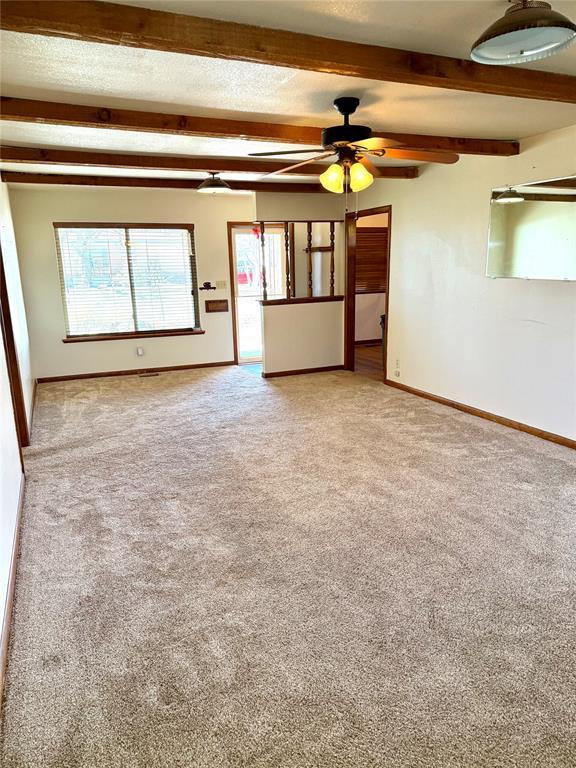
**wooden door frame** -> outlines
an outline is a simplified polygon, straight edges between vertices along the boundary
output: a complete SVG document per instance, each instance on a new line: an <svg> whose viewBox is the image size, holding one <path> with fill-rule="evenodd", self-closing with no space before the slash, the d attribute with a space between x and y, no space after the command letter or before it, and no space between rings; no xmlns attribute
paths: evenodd
<svg viewBox="0 0 576 768"><path fill-rule="evenodd" d="M236 289L236 275L234 259L233 228L238 227L253 227L255 222L237 221L228 221L227 224L228 249L230 281L231 309L232 315L234 364L239 365L238 338L237 318Z"/></svg>
<svg viewBox="0 0 576 768"><path fill-rule="evenodd" d="M351 371L355 371L355 313L356 301L355 297L356 277L356 219L383 213L387 213L389 218L388 228L387 249L385 312L385 329L383 345L383 382L387 377L387 357L389 322L390 265L391 255L392 215L392 205L385 205L346 213L345 222L346 262L345 318L344 345L344 368Z"/></svg>
<svg viewBox="0 0 576 768"><path fill-rule="evenodd" d="M30 445L30 437L23 390L13 329L2 251L0 245L0 320L11 394L16 429L18 440L22 469L24 469L22 452L22 448Z"/></svg>

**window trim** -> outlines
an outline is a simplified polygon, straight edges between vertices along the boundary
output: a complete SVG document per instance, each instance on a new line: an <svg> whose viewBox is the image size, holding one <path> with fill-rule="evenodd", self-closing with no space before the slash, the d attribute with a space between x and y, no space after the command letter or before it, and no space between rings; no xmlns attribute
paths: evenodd
<svg viewBox="0 0 576 768"><path fill-rule="evenodd" d="M152 331L125 332L106 334L92 334L69 336L62 338L62 343L72 343L98 341L107 341L143 338L173 336L202 335L207 332L200 328L182 328L180 329L168 329Z"/></svg>
<svg viewBox="0 0 576 768"><path fill-rule="evenodd" d="M87 229L167 229L176 229L188 231L191 245L190 262L190 272L192 280L192 290L197 326L177 329L162 329L146 331L131 331L115 333L110 333L67 335L62 339L62 343L71 343L95 341L127 340L141 338L188 335L202 335L206 333L201 326L201 316L199 290L199 283L197 272L194 224L169 223L117 222L53 222L54 233L60 282L63 286L63 268L58 229L74 228ZM68 310L65 297L61 291L61 296L66 326L69 327ZM130 271L130 259L128 254L128 268ZM132 282L130 278L131 294L132 296Z"/></svg>

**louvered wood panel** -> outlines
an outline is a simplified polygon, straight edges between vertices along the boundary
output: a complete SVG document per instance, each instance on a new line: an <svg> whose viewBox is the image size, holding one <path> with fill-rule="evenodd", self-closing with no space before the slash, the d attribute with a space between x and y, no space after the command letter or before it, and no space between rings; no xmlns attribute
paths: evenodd
<svg viewBox="0 0 576 768"><path fill-rule="evenodd" d="M356 233L356 284L355 289L356 293L371 293L386 292L387 263L388 255L388 227L358 227Z"/></svg>

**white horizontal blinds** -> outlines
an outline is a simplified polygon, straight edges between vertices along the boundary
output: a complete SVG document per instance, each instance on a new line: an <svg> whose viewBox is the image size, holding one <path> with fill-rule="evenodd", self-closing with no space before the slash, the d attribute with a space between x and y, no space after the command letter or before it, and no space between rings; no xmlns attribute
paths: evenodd
<svg viewBox="0 0 576 768"><path fill-rule="evenodd" d="M134 331L134 324L131 295L125 244L124 230L116 228L57 228L57 237L61 285L66 317L66 331L68 336L109 333L122 333Z"/></svg>
<svg viewBox="0 0 576 768"><path fill-rule="evenodd" d="M136 327L138 331L146 331L198 327L196 314L197 302L194 295L196 282L193 273L192 233L187 230L175 229L129 228L127 232L127 244L132 283Z"/></svg>
<svg viewBox="0 0 576 768"><path fill-rule="evenodd" d="M199 307L193 235L192 228L160 227L75 227L57 226L56 231L62 292L66 314L66 328L68 336L157 331L199 327Z"/></svg>

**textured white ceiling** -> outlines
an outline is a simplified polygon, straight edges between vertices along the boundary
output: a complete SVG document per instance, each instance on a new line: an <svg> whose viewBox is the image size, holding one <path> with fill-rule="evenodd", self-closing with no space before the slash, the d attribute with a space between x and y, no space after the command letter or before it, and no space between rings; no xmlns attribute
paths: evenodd
<svg viewBox="0 0 576 768"><path fill-rule="evenodd" d="M9 96L154 111L322 126L337 124L340 120L331 103L337 95L359 95L363 101L355 120L382 131L514 139L576 124L576 105L517 99L374 81L237 62L39 36L1 32L0 72L3 95ZM315 0L199 0L127 0L131 4L415 50L466 57L471 41L508 6L499 0L430 0L319 2ZM2 141L9 144L146 153L245 157L250 152L293 149L294 145L20 123L0 123ZM538 63L538 67L576 74L576 45L556 57ZM576 0L554 3L557 9L576 18ZM383 165L413 164L382 160Z"/></svg>
<svg viewBox="0 0 576 768"><path fill-rule="evenodd" d="M209 175L205 172L112 168L93 166L79 166L57 165L37 163L13 163L0 161L0 170L14 172L28 173L78 175L112 176L127 177L182 179L204 179ZM264 179L264 174L223 172L219 174L224 180L250 181L269 181L287 183L309 183L315 180L318 176L308 176L292 175L269 179Z"/></svg>
<svg viewBox="0 0 576 768"><path fill-rule="evenodd" d="M124 4L287 30L339 39L468 59L471 46L484 30L509 8L507 0L245 0L121 0ZM552 58L528 66L532 68L576 74L576 45ZM554 9L572 18L576 18L576 0L551 0Z"/></svg>
<svg viewBox="0 0 576 768"><path fill-rule="evenodd" d="M338 123L340 118L331 105L335 96L349 94L361 96L362 102L355 119L378 130L501 138L519 138L576 123L576 105L518 99L391 83L383 83L354 78L247 63L13 33L2 33L1 77L3 94L10 96L147 110L286 122L323 126Z"/></svg>
<svg viewBox="0 0 576 768"><path fill-rule="evenodd" d="M277 144L240 140L232 140L117 130L16 122L8 121L0 121L0 139L3 144L16 146L47 147L66 149L107 150L127 153L227 157L246 158L249 152L261 152L287 150L294 150L295 144ZM374 160L375 164L393 166L419 165L412 161L387 160L383 158ZM268 159L279 161L286 160L286 165L310 158L310 154L298 155Z"/></svg>

